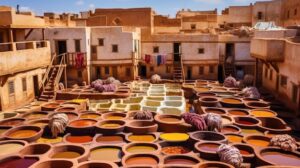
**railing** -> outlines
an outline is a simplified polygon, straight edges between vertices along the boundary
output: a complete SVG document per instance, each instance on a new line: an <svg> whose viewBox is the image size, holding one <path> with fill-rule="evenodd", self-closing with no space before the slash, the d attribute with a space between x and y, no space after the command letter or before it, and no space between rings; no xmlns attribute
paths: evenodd
<svg viewBox="0 0 300 168"><path fill-rule="evenodd" d="M32 49L43 48L47 47L47 41L25 41L21 42L17 42L5 43L0 43L0 52L9 52L14 51L25 50Z"/></svg>
<svg viewBox="0 0 300 168"><path fill-rule="evenodd" d="M40 93L44 92L45 90L45 85L49 80L49 74L51 70L51 67L52 69L55 65L54 66L55 60L56 62L58 58L61 57L63 58L61 60L59 66L60 68L63 62L62 62L63 60L65 64L65 55L67 54L63 53L65 54L61 54L57 56L56 55L55 53L54 56L52 58L51 62L48 67L46 71L40 84Z"/></svg>
<svg viewBox="0 0 300 168"><path fill-rule="evenodd" d="M66 54L64 54L60 62L58 71L56 77L54 81L54 95L53 99L57 98L56 97L56 91L58 90L59 84L60 79L64 70L66 70Z"/></svg>
<svg viewBox="0 0 300 168"><path fill-rule="evenodd" d="M180 61L182 72L183 83L185 83L185 73L183 63L182 54L180 54Z"/></svg>

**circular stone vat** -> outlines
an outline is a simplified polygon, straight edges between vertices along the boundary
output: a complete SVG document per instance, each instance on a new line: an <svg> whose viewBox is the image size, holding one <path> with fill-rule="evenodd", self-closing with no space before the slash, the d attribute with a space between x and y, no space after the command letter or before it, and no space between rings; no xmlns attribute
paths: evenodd
<svg viewBox="0 0 300 168"><path fill-rule="evenodd" d="M20 126L11 129L4 133L4 137L8 139L15 140L24 140L30 142L36 141L38 139L42 136L43 130L42 131L41 127L35 126Z"/></svg>
<svg viewBox="0 0 300 168"><path fill-rule="evenodd" d="M77 112L77 109L74 107L61 107L54 110L56 112Z"/></svg>
<svg viewBox="0 0 300 168"><path fill-rule="evenodd" d="M105 120L123 120L127 118L127 114L126 113L114 112L108 112L110 113L106 113L102 115L102 118Z"/></svg>
<svg viewBox="0 0 300 168"><path fill-rule="evenodd" d="M217 94L209 92L201 92L203 93L198 93L196 94L198 98L207 97L212 97L217 96Z"/></svg>
<svg viewBox="0 0 300 168"><path fill-rule="evenodd" d="M218 99L216 97L212 97L206 96L208 97L203 97L199 98L199 101L201 106L210 107L216 107L218 104Z"/></svg>
<svg viewBox="0 0 300 168"><path fill-rule="evenodd" d="M48 114L47 112L33 112L29 113L24 113L26 114L22 115L22 118L24 118L28 120L34 120L38 119L47 118Z"/></svg>
<svg viewBox="0 0 300 168"><path fill-rule="evenodd" d="M246 106L251 109L269 109L270 107L271 106L267 103L258 101L248 101L250 102L246 102Z"/></svg>
<svg viewBox="0 0 300 168"><path fill-rule="evenodd" d="M112 162L100 161L90 161L86 162L83 162L78 165L77 168L118 168L118 164L117 166L116 164Z"/></svg>
<svg viewBox="0 0 300 168"><path fill-rule="evenodd" d="M238 127L234 125L227 125L223 126L223 128L221 129L221 133L225 134L228 133L233 133L240 134L241 133L241 129Z"/></svg>
<svg viewBox="0 0 300 168"><path fill-rule="evenodd" d="M17 126L23 124L25 121L25 119L21 118L9 118L11 119L7 119L0 121L0 126Z"/></svg>
<svg viewBox="0 0 300 168"><path fill-rule="evenodd" d="M95 139L96 142L102 144L122 144L126 143L125 136L124 134L107 135L100 135L102 134L98 135L97 135Z"/></svg>
<svg viewBox="0 0 300 168"><path fill-rule="evenodd" d="M132 155L128 155L124 157L123 157L122 161L122 165L126 167L131 166L157 166L160 162L160 158L158 156L151 154L130 154Z"/></svg>
<svg viewBox="0 0 300 168"><path fill-rule="evenodd" d="M121 120L104 120L99 122L98 123L96 126L96 131L97 133L108 134L113 134L124 131L125 125L126 122Z"/></svg>
<svg viewBox="0 0 300 168"><path fill-rule="evenodd" d="M42 127L43 128L49 124L49 119L39 119L37 120L32 120L27 122L28 124L29 125Z"/></svg>
<svg viewBox="0 0 300 168"><path fill-rule="evenodd" d="M89 154L88 152L83 146L79 145L61 144L63 145L58 145L53 147L49 155L48 154L49 158L54 159L75 159L78 161L83 161L87 159Z"/></svg>
<svg viewBox="0 0 300 168"><path fill-rule="evenodd" d="M251 115L255 117L276 117L277 115L277 113L271 110L265 109L252 109L254 110L250 110L250 115Z"/></svg>
<svg viewBox="0 0 300 168"><path fill-rule="evenodd" d="M252 117L244 116L237 116L239 117L234 117L234 121L236 121L233 123L241 128L254 128L260 124L261 122L257 119Z"/></svg>
<svg viewBox="0 0 300 168"><path fill-rule="evenodd" d="M39 159L38 157L25 157L23 158L19 156L7 156L9 157L2 158L0 162L0 167L7 168L25 168L29 167L40 160Z"/></svg>
<svg viewBox="0 0 300 168"><path fill-rule="evenodd" d="M221 115L222 119L222 125L224 126L228 125L232 125L233 123L233 118L227 115Z"/></svg>
<svg viewBox="0 0 300 168"><path fill-rule="evenodd" d="M226 111L222 109L218 108L206 108L204 111L204 113L212 113L222 115L222 114L226 114Z"/></svg>
<svg viewBox="0 0 300 168"><path fill-rule="evenodd" d="M49 119L51 119L53 115L58 114L59 114L63 113L67 115L70 122L71 121L79 118L77 117L79 116L78 113L72 112L54 112L56 113L52 113L49 115Z"/></svg>
<svg viewBox="0 0 300 168"><path fill-rule="evenodd" d="M26 141L10 140L4 140L6 141L1 141L0 144L0 156L6 156L11 154L16 153L22 149L26 144L27 146L27 142Z"/></svg>
<svg viewBox="0 0 300 168"><path fill-rule="evenodd" d="M200 154L203 159L213 160L217 160L218 158L217 149L218 151L218 149L221 144L222 143L212 142L199 142L194 145L195 148Z"/></svg>
<svg viewBox="0 0 300 168"><path fill-rule="evenodd" d="M249 114L249 112L245 110L239 109L230 109L229 111L228 109L228 114L232 116L248 116Z"/></svg>
<svg viewBox="0 0 300 168"><path fill-rule="evenodd" d="M266 136L258 135L248 135L250 136L246 136L243 138L243 142L244 142L253 146L253 147L260 148L264 148L269 146L270 144L270 140L272 139Z"/></svg>
<svg viewBox="0 0 300 168"><path fill-rule="evenodd" d="M295 166L299 167L300 163L300 153L284 151L278 148L267 147L269 148L264 148L255 152L260 163L262 163L262 165L280 165L291 166Z"/></svg>
<svg viewBox="0 0 300 168"><path fill-rule="evenodd" d="M37 140L37 143L42 143L51 144L55 144L63 142L63 138L61 137L51 138L53 137L48 137L44 136L46 137L42 137Z"/></svg>
<svg viewBox="0 0 300 168"><path fill-rule="evenodd" d="M194 141L207 142L212 142L227 143L227 140L225 136L219 133L207 131L199 131L191 133L190 138L194 140Z"/></svg>
<svg viewBox="0 0 300 168"><path fill-rule="evenodd" d="M60 103L55 102L52 102L45 104L41 106L41 110L44 111L53 111L58 108L60 107Z"/></svg>
<svg viewBox="0 0 300 168"><path fill-rule="evenodd" d="M45 160L34 165L34 168L73 168L74 164L73 162L69 160L64 160L52 159L50 160Z"/></svg>
<svg viewBox="0 0 300 168"><path fill-rule="evenodd" d="M123 151L125 151L125 152L130 154L141 153L152 153L160 151L160 146L155 143L132 143L128 144L123 147Z"/></svg>
<svg viewBox="0 0 300 168"><path fill-rule="evenodd" d="M248 135L265 135L263 134L265 133L260 131L255 128L254 129L250 128L245 128L241 129L241 134L245 136Z"/></svg>
<svg viewBox="0 0 300 168"><path fill-rule="evenodd" d="M134 134L130 134L126 136L127 141L132 142L153 142L157 140L157 136L154 134L142 134L136 135Z"/></svg>
<svg viewBox="0 0 300 168"><path fill-rule="evenodd" d="M163 158L163 164L168 165L188 165L192 166L200 163L200 160L195 157L188 155L168 155Z"/></svg>
<svg viewBox="0 0 300 168"><path fill-rule="evenodd" d="M251 163L255 157L254 150L254 148L250 145L239 143L237 144L233 144L233 146L237 148L240 152L243 158L244 162L246 162Z"/></svg>
<svg viewBox="0 0 300 168"><path fill-rule="evenodd" d="M15 112L4 112L0 113L0 120L9 119L10 118L17 117L19 114Z"/></svg>
<svg viewBox="0 0 300 168"><path fill-rule="evenodd" d="M69 123L67 127L67 132L74 133L74 134L81 133L79 134L90 133L92 131L93 131L95 124L96 126L97 120L89 119L77 119L79 120L74 120Z"/></svg>
<svg viewBox="0 0 300 168"><path fill-rule="evenodd" d="M89 160L106 161L116 162L120 162L123 154L122 153L122 148L120 146L114 145L107 145L103 146L99 146L95 147L90 150L90 156Z"/></svg>
<svg viewBox="0 0 300 168"><path fill-rule="evenodd" d="M47 153L51 149L51 145L47 144L39 143L33 143L35 144L31 144L22 149L19 153L19 154L24 155L35 155L39 156Z"/></svg>
<svg viewBox="0 0 300 168"><path fill-rule="evenodd" d="M158 125L155 123L151 121L143 121L139 120L137 121L133 121L129 122L127 126L126 125L126 129L129 133L130 132L134 134L145 134L153 132L156 132L158 128Z"/></svg>

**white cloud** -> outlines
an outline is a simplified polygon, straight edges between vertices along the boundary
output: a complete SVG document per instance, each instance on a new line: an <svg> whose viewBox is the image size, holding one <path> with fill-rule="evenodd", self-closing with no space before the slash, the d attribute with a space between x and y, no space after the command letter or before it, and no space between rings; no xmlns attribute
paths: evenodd
<svg viewBox="0 0 300 168"><path fill-rule="evenodd" d="M95 5L93 4L89 4L89 8L90 10L94 10L95 9Z"/></svg>
<svg viewBox="0 0 300 168"><path fill-rule="evenodd" d="M25 6L21 6L20 5L19 10L23 12L27 12L32 11L30 8L30 7Z"/></svg>
<svg viewBox="0 0 300 168"><path fill-rule="evenodd" d="M84 4L84 1L82 0L78 0L77 2L76 0L76 5L80 6Z"/></svg>

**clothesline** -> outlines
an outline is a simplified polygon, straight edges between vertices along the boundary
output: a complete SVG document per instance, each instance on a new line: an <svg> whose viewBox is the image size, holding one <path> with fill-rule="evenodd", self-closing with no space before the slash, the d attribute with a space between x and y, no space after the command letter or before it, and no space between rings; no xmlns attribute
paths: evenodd
<svg viewBox="0 0 300 168"><path fill-rule="evenodd" d="M144 60L146 64L154 64L158 66L161 65L166 64L167 59L167 55L159 54L160 55L155 55L145 54L144 56Z"/></svg>

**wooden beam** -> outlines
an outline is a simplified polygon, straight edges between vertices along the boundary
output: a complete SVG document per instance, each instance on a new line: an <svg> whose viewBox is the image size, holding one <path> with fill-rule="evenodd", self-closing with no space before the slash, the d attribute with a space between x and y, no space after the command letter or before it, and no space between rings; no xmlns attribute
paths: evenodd
<svg viewBox="0 0 300 168"><path fill-rule="evenodd" d="M27 39L31 33L32 33L33 29L28 30L30 31L25 35L25 40L27 40Z"/></svg>

